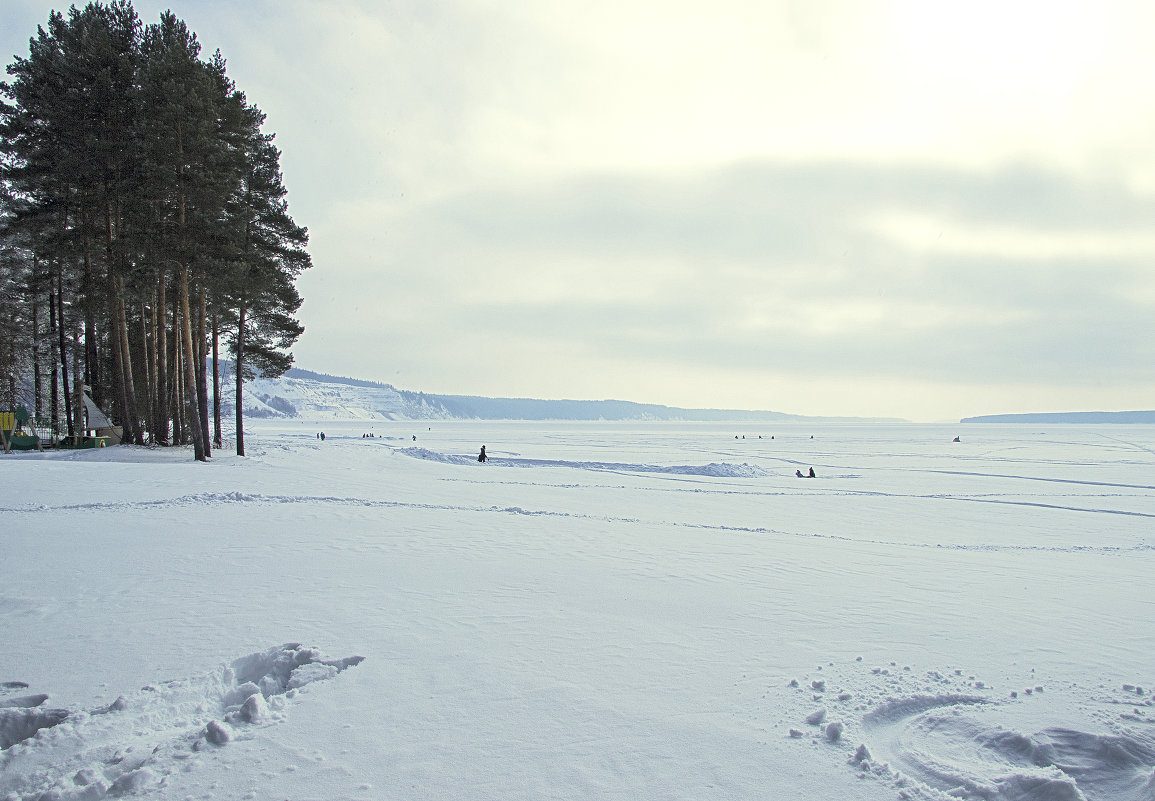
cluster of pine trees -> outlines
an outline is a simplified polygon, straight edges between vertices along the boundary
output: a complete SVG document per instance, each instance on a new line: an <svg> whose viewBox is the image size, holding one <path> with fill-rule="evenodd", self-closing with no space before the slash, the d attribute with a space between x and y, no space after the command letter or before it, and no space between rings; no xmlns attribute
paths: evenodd
<svg viewBox="0 0 1155 801"><path fill-rule="evenodd" d="M202 60L197 36L169 11L155 24L143 25L128 0L55 12L30 41L29 54L8 66L9 80L0 84L0 337L0 408L12 408L23 386L38 417L50 419L71 437L83 430L80 386L124 429L125 442L193 445L195 459L204 460L222 443L219 353L222 343L234 360L237 454L244 455L241 387L254 370L277 377L293 363L289 349L304 330L295 316L302 302L294 284L300 272L310 266L306 230L290 218L273 135L262 132L264 114L229 80L221 53ZM210 436L210 408L216 427Z"/></svg>

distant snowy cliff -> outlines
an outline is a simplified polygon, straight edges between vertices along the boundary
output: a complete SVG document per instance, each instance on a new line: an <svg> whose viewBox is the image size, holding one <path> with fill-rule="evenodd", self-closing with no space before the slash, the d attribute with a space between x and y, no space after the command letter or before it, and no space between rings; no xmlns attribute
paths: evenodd
<svg viewBox="0 0 1155 801"><path fill-rule="evenodd" d="M614 400L593 401L504 398L430 394L397 389L391 385L356 379L332 376L295 368L279 379L257 378L245 384L243 400L245 416L261 418L284 418L301 417L318 420L486 419L495 420L607 420L748 421L776 422L853 419L849 418L817 418L766 411L689 409ZM231 365L226 363L223 373L229 374L223 393L224 414L232 415Z"/></svg>

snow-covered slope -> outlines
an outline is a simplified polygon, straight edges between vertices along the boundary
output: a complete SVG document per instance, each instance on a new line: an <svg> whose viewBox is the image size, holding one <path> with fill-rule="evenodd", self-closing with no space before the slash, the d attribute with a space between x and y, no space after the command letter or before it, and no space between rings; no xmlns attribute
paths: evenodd
<svg viewBox="0 0 1155 801"><path fill-rule="evenodd" d="M632 421L646 420L784 422L809 420L831 422L835 418L815 418L769 411L690 409L615 400L549 400L522 398L494 398L454 395L436 395L397 389L391 385L293 369L280 379L254 379L244 386L244 407L246 416L262 418L305 418L313 420L347 420L351 421L444 419ZM226 414L231 414L232 394L226 392L223 400Z"/></svg>
<svg viewBox="0 0 1155 801"><path fill-rule="evenodd" d="M246 417L279 418L305 417L317 420L370 420L438 418L447 416L443 411L405 398L392 386L363 382L359 384L343 383L289 375L278 379L258 378L246 383L243 390L244 408ZM226 399L226 413L231 415L231 408Z"/></svg>

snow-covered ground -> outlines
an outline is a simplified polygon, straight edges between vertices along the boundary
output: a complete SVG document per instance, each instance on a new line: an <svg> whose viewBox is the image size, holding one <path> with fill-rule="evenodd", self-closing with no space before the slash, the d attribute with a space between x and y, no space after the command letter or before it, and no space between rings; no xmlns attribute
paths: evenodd
<svg viewBox="0 0 1155 801"><path fill-rule="evenodd" d="M832 425L755 429L713 424L306 423L256 422L243 460L221 451L205 466L184 451L129 448L0 458L0 799L531 799L943 799L1152 801L1155 794L1155 427ZM492 461L475 461L483 443Z"/></svg>

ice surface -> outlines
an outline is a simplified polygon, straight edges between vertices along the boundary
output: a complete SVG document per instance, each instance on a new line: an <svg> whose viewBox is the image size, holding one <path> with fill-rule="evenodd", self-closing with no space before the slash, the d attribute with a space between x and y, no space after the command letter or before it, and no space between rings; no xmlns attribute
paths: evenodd
<svg viewBox="0 0 1155 801"><path fill-rule="evenodd" d="M778 798L1154 801L1155 763L1150 577L1155 571L1155 432L1146 427L973 426L954 444L955 426L745 427L699 424L334 423L259 423L247 439L248 459L220 451L204 466L183 451L124 448L0 457L0 632L0 715L32 716L45 727L0 724L10 744L0 752L0 798L349 798ZM814 465L818 479L799 482L793 472ZM482 443L493 461L475 462Z"/></svg>

